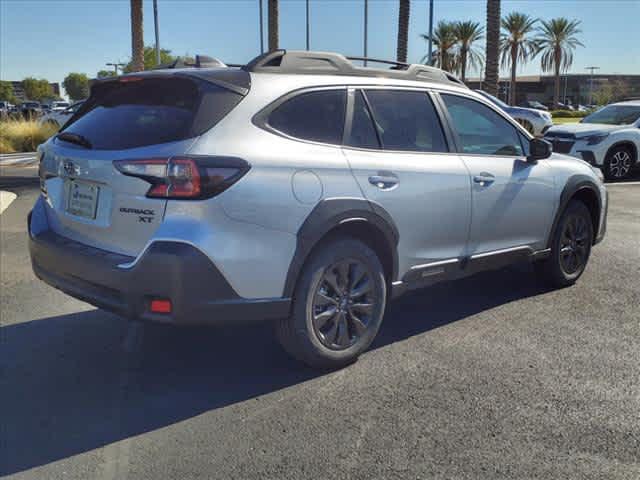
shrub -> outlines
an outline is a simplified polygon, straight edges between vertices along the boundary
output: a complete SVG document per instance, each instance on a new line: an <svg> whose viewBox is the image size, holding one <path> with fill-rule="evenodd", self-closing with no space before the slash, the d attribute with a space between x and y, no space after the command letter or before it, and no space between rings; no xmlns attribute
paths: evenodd
<svg viewBox="0 0 640 480"><path fill-rule="evenodd" d="M35 151L38 145L44 142L57 131L56 127L50 124L40 124L35 120L7 120L0 123L0 153L27 152Z"/></svg>
<svg viewBox="0 0 640 480"><path fill-rule="evenodd" d="M553 110L549 113L551 113L552 117L559 118L582 118L588 115L591 112L584 112L565 110Z"/></svg>

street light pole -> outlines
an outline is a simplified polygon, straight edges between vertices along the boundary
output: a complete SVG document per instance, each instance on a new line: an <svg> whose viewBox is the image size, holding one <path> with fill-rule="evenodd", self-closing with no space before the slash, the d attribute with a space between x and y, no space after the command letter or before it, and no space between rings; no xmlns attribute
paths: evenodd
<svg viewBox="0 0 640 480"><path fill-rule="evenodd" d="M122 63L106 63L107 66L112 66L114 67L114 71L116 76L118 75L118 70L119 68L123 68L126 65Z"/></svg>
<svg viewBox="0 0 640 480"><path fill-rule="evenodd" d="M260 43L260 51L262 55L264 52L264 43L263 22L263 0L258 0L259 4L259 21Z"/></svg>
<svg viewBox="0 0 640 480"><path fill-rule="evenodd" d="M585 69L590 71L590 82L589 105L593 105L593 98L592 100L593 92L593 74L595 70L599 70L600 68L601 67L593 66L589 66L591 67L586 67Z"/></svg>
<svg viewBox="0 0 640 480"><path fill-rule="evenodd" d="M366 59L367 57L367 45L368 41L367 37L368 33L368 0L364 0L364 58ZM364 60L364 65L366 68L367 64L367 60L365 60Z"/></svg>
<svg viewBox="0 0 640 480"><path fill-rule="evenodd" d="M310 47L310 38L309 34L310 30L309 17L309 0L306 0L306 50L309 51Z"/></svg>
<svg viewBox="0 0 640 480"><path fill-rule="evenodd" d="M430 0L429 5L429 26L428 51L427 64L432 66L433 46L432 40L433 26L433 0Z"/></svg>
<svg viewBox="0 0 640 480"><path fill-rule="evenodd" d="M161 60L160 53L159 36L158 15L157 0L153 0L154 21L155 33L155 49L156 65L160 65Z"/></svg>

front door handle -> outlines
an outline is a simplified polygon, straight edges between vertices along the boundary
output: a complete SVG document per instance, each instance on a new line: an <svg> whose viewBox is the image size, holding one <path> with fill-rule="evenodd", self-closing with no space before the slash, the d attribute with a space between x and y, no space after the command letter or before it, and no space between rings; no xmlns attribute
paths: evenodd
<svg viewBox="0 0 640 480"><path fill-rule="evenodd" d="M489 173L485 172L481 172L479 175L474 176L473 180L475 181L473 182L480 184L480 186L487 186L492 184L495 180L495 176Z"/></svg>
<svg viewBox="0 0 640 480"><path fill-rule="evenodd" d="M389 190L393 188L398 185L399 181L398 177L394 175L389 173L373 175L368 178L369 183L383 190Z"/></svg>

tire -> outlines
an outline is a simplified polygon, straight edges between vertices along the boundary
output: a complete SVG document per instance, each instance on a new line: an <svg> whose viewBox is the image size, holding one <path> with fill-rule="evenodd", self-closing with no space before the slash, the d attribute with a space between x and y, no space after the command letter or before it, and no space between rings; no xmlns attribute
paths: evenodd
<svg viewBox="0 0 640 480"><path fill-rule="evenodd" d="M629 176L634 165L633 151L629 147L622 145L609 150L605 158L603 172L606 180L611 181L623 180Z"/></svg>
<svg viewBox="0 0 640 480"><path fill-rule="evenodd" d="M536 263L536 269L543 279L552 286L559 288L567 287L575 283L585 270L590 255L594 232L591 216L587 207L580 201L572 200L567 206L561 217L553 236L551 244L551 256L545 260Z"/></svg>
<svg viewBox="0 0 640 480"><path fill-rule="evenodd" d="M383 268L375 252L362 242L346 237L334 239L324 243L312 253L301 273L295 290L291 316L276 322L276 336L284 348L290 355L311 367L323 369L336 369L352 363L370 346L378 331L384 315L387 288Z"/></svg>

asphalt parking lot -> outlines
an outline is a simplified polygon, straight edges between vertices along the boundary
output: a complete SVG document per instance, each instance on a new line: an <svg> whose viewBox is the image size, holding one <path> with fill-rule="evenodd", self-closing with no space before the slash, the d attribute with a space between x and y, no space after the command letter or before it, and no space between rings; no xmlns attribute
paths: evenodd
<svg viewBox="0 0 640 480"><path fill-rule="evenodd" d="M154 479L229 478L486 479L639 479L640 470L640 184L611 185L608 233L605 241L594 249L588 269L576 286L551 292L536 282L528 266L507 269L441 285L403 297L389 307L379 338L354 366L332 373L318 373L293 362L281 351L268 326L216 329L177 329L152 325L143 328L66 296L35 279L28 260L25 216L39 192L33 168L4 169L0 187L19 195L1 216L0 439L0 476L24 479Z"/></svg>

